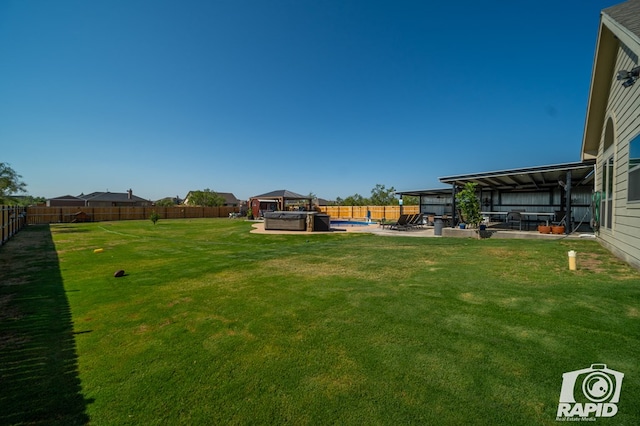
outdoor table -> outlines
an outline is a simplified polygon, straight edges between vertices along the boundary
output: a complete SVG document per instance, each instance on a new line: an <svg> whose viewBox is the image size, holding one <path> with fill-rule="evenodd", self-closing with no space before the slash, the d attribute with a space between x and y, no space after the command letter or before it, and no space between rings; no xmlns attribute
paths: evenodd
<svg viewBox="0 0 640 426"><path fill-rule="evenodd" d="M524 211L526 212L520 212L521 215L524 216L530 217L535 216L536 220L537 220L539 216L543 217L546 222L547 227L548 226L551 219L551 218L555 216L555 213L551 212L528 212Z"/></svg>
<svg viewBox="0 0 640 426"><path fill-rule="evenodd" d="M506 217L509 212L505 211L480 211L481 215L489 217L489 221L491 218L491 216L505 216L505 221L506 219Z"/></svg>
<svg viewBox="0 0 640 426"><path fill-rule="evenodd" d="M555 216L555 212L539 212L517 211L481 211L481 215L486 216L505 216L505 220L508 214L512 212L518 213L522 216L529 218L533 217L537 220L538 217L543 217L546 222L547 227L551 219Z"/></svg>

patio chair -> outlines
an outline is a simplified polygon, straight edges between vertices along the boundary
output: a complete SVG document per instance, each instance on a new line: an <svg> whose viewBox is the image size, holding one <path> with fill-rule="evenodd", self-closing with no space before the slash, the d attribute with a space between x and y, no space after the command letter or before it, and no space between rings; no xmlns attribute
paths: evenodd
<svg viewBox="0 0 640 426"><path fill-rule="evenodd" d="M521 212L515 211L509 211L505 220L510 229L512 225L518 224L519 230L522 230L522 217Z"/></svg>

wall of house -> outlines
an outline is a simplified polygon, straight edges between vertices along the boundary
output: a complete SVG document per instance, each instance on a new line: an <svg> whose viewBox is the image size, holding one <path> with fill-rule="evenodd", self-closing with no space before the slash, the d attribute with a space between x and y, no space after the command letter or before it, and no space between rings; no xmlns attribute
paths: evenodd
<svg viewBox="0 0 640 426"><path fill-rule="evenodd" d="M46 201L46 206L49 207L74 206L81 207L85 205L85 201L83 200L61 199L51 199Z"/></svg>
<svg viewBox="0 0 640 426"><path fill-rule="evenodd" d="M597 158L596 179L595 189L604 195L605 200L601 203L599 237L601 243L619 257L640 269L640 202L628 201L629 151L629 142L640 133L640 81L628 88L623 87L613 72L606 114ZM624 44L621 40L616 58L615 70L630 70L638 65L638 55L640 55L640 46L627 37ZM606 162L613 157L613 166L611 172L612 188L608 191ZM607 192L611 193L611 200L607 202Z"/></svg>

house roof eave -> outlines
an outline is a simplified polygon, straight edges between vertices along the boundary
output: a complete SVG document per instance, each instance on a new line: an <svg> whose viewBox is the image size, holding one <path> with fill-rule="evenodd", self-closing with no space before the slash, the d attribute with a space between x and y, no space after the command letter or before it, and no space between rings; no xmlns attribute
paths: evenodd
<svg viewBox="0 0 640 426"><path fill-rule="evenodd" d="M599 32L596 44L588 102L581 151L581 160L589 160L597 158L598 151L606 118L611 81L618 70L615 69L616 58L620 43L628 47L635 47L640 46L640 21L638 17L640 10L640 1L628 1L627 2L605 9L601 12ZM628 25L634 27L629 29Z"/></svg>

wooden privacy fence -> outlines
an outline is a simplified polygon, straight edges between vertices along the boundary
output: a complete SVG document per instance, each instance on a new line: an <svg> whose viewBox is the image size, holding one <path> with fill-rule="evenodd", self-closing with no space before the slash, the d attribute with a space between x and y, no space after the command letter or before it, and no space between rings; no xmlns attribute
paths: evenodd
<svg viewBox="0 0 640 426"><path fill-rule="evenodd" d="M370 218L373 220L379 220L384 219L391 220L399 218L400 214L401 206L320 206L319 208L321 212L329 215L333 218L350 218L365 219L368 217L367 212L370 212ZM420 213L418 205L412 205L410 206L402 206L402 214L416 214Z"/></svg>
<svg viewBox="0 0 640 426"><path fill-rule="evenodd" d="M182 206L174 207L41 207L27 207L27 224L35 224L108 221L131 220L140 220L149 219L152 212L156 212L160 219L206 218L229 217L230 213L238 213L238 207L186 207Z"/></svg>
<svg viewBox="0 0 640 426"><path fill-rule="evenodd" d="M26 208L26 223L31 225L36 224L109 221L130 220L144 220L149 219L152 212L158 213L160 219L206 218L229 217L230 213L238 213L238 207L187 207L183 206L169 207L83 207L48 207L36 206ZM320 206L320 211L334 218L345 218L366 219L369 211L371 220L379 220L383 219L392 220L397 219L400 215L400 206ZM419 205L402 206L402 214L419 214Z"/></svg>
<svg viewBox="0 0 640 426"><path fill-rule="evenodd" d="M0 222L1 228L0 235L1 233L0 245L4 244L8 240L24 227L27 222L26 219L26 211L25 207L15 206L0 206Z"/></svg>

